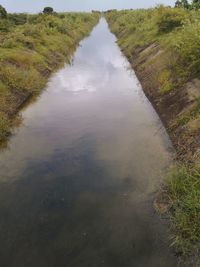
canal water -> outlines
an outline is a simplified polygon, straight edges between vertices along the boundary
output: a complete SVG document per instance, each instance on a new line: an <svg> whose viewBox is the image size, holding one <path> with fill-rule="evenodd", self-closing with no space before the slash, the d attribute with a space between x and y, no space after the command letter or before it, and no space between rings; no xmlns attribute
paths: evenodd
<svg viewBox="0 0 200 267"><path fill-rule="evenodd" d="M174 258L168 247L169 243L167 228L153 209L152 205L155 194L172 159L172 146L161 122L151 105L145 96L137 79L129 64L118 48L105 20L102 18L89 37L82 41L71 63L53 75L40 97L22 110L22 124L16 129L7 146L0 154L0 266L5 267L170 267L176 266Z"/></svg>

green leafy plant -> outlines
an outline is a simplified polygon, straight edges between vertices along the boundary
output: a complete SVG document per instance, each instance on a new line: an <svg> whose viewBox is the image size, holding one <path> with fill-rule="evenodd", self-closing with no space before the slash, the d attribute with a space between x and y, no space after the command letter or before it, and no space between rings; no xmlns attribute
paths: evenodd
<svg viewBox="0 0 200 267"><path fill-rule="evenodd" d="M186 0L177 0L175 3L175 7L178 8L183 8L188 9L190 6L189 2Z"/></svg>
<svg viewBox="0 0 200 267"><path fill-rule="evenodd" d="M6 19L7 17L7 12L5 8L1 5L0 6L0 19Z"/></svg>
<svg viewBox="0 0 200 267"><path fill-rule="evenodd" d="M176 9L166 8L162 6L158 8L157 22L156 20L156 22L158 26L158 29L159 33L166 33L170 32L174 29L183 25L183 22L186 16L184 11L180 9Z"/></svg>

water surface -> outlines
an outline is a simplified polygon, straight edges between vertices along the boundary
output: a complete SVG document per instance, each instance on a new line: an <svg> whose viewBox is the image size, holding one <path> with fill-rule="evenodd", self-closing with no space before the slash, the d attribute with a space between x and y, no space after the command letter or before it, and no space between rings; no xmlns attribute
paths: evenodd
<svg viewBox="0 0 200 267"><path fill-rule="evenodd" d="M71 65L67 65L50 79L46 89L37 101L22 110L23 123L15 132L8 144L8 148L0 153L0 265L4 267L71 267L165 267L176 266L175 261L168 248L167 233L166 227L152 208L154 195L171 160L171 143L157 115L143 93L137 78L115 43L115 38L110 32L104 19L102 19L89 38L85 39L77 51Z"/></svg>

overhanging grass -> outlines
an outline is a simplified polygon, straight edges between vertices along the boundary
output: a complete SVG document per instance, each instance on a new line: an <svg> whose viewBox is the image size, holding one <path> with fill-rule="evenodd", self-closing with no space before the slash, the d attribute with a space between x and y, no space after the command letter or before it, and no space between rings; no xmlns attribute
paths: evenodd
<svg viewBox="0 0 200 267"><path fill-rule="evenodd" d="M178 166L173 169L170 173L168 177L167 182L168 193L173 204L173 210L171 218L172 222L172 225L174 229L173 244L179 252L185 254L195 253L200 253L200 165L196 165L195 167L191 168L183 166Z"/></svg>

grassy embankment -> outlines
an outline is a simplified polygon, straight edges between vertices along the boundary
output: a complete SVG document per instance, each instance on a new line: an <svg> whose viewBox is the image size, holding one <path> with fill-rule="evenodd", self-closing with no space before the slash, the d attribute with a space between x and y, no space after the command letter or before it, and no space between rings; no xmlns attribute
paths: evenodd
<svg viewBox="0 0 200 267"><path fill-rule="evenodd" d="M46 14L33 15L21 14L8 14L6 18L0 18L0 141L6 138L9 134L12 124L14 116L21 105L29 96L38 94L45 85L50 74L65 62L69 61L76 47L81 39L90 33L91 29L98 21L99 17L99 13L67 13L57 14L55 13L50 15Z"/></svg>
<svg viewBox="0 0 200 267"><path fill-rule="evenodd" d="M112 32L117 36L119 45L131 63L137 74L143 86L145 93L154 105L161 117L167 128L177 152L177 158L181 162L182 166L177 167L171 174L167 182L167 187L168 195L173 206L171 216L175 234L173 239L173 243L179 252L186 253L195 252L196 256L200 249L200 167L198 167L200 143L200 31L200 11L169 8L162 6L154 9L144 10L111 11L106 13L106 17Z"/></svg>

